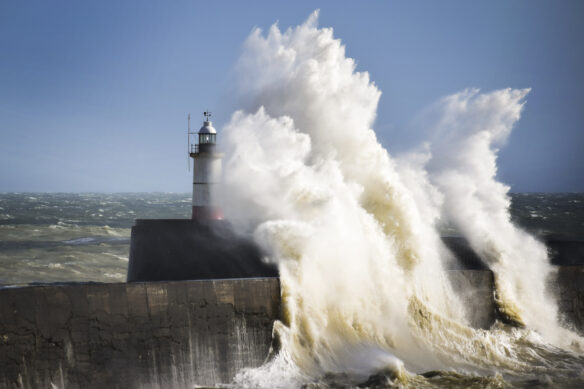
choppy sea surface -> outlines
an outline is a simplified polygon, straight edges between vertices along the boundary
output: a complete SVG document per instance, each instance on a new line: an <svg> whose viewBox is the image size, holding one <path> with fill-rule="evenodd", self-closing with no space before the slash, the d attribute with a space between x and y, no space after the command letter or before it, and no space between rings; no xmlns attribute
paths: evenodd
<svg viewBox="0 0 584 389"><path fill-rule="evenodd" d="M190 218L191 193L115 193L111 194L91 193L0 193L0 285L10 285L40 282L116 282L125 281L128 261L131 227L137 218ZM562 193L558 194L521 193L512 195L511 217L516 223L538 235L553 234L583 238L584 234L584 194ZM444 225L441 232L446 235L456 235L456 231Z"/></svg>
<svg viewBox="0 0 584 389"><path fill-rule="evenodd" d="M2 193L0 197L0 285L40 282L62 282L75 281L118 282L126 280L131 228L136 218L190 218L191 201L190 194L158 193L117 193L113 194L77 193Z"/></svg>

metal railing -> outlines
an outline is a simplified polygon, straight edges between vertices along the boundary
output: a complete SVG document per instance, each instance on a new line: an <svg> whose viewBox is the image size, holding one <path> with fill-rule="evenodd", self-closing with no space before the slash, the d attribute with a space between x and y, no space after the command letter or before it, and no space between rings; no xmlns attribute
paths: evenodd
<svg viewBox="0 0 584 389"><path fill-rule="evenodd" d="M199 153L199 144L191 144L191 148L190 152L193 153Z"/></svg>

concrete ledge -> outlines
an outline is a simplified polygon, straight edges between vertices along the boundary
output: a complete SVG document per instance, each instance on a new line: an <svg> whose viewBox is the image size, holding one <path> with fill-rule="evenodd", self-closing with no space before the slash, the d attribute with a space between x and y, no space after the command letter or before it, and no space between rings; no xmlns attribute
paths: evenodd
<svg viewBox="0 0 584 389"><path fill-rule="evenodd" d="M280 303L279 280L276 278L113 284L76 284L26 287L0 290L0 388L52 388L51 384L61 388L184 388L192 388L192 384L207 385L230 381L240 368L260 366L268 354L271 341L272 323L279 315Z"/></svg>
<svg viewBox="0 0 584 389"><path fill-rule="evenodd" d="M263 263L260 248L248 237L238 236L228 221L222 220L158 219L150 220L138 219L132 229L127 282L143 281L193 280L227 278L278 277L277 266Z"/></svg>

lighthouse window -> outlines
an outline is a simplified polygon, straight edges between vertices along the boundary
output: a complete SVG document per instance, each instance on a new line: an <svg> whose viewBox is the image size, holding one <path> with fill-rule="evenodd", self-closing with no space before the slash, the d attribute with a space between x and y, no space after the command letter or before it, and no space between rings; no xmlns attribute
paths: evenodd
<svg viewBox="0 0 584 389"><path fill-rule="evenodd" d="M202 144L211 144L215 143L215 134L200 134L199 137L199 143Z"/></svg>

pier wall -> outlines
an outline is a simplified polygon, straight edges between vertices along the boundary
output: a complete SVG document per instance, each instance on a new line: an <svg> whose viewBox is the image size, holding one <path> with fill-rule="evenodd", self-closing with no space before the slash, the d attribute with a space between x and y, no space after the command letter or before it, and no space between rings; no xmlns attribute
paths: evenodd
<svg viewBox="0 0 584 389"><path fill-rule="evenodd" d="M494 299L494 280L493 273L489 270L448 270L447 274L453 288L461 299L464 306L468 308L467 314L470 325L476 328L489 328L497 318ZM572 266L555 266L548 279L548 289L558 303L560 318L564 325L574 330L584 336L584 266L580 265Z"/></svg>
<svg viewBox="0 0 584 389"><path fill-rule="evenodd" d="M565 325L577 331L580 335L584 336L584 266L580 265L576 266L560 266L556 268L556 271L549 280L549 285L557 300L561 319Z"/></svg>
<svg viewBox="0 0 584 389"><path fill-rule="evenodd" d="M161 281L264 277L278 277L278 271L275 265L265 263L262 259L263 255L258 245L248 236L241 236L235 232L229 221L221 220L158 219L138 219L132 228L127 282L144 281Z"/></svg>
<svg viewBox="0 0 584 389"><path fill-rule="evenodd" d="M268 355L271 342L272 324L280 315L280 291L278 278L241 279L105 284L69 284L0 289L0 388L191 388L195 385L213 385L230 382L240 368L260 366ZM492 272L483 270L450 270L448 276L466 306L471 307L470 322L475 327L487 328L495 321ZM584 333L584 266L566 266L558 267L550 282L564 319L580 333Z"/></svg>
<svg viewBox="0 0 584 389"><path fill-rule="evenodd" d="M275 278L245 279L197 281L103 284L73 284L0 289L0 388L192 388L194 384L209 385L230 381L240 368L260 366L268 355L271 339L273 321L279 316L280 302L279 280Z"/></svg>

